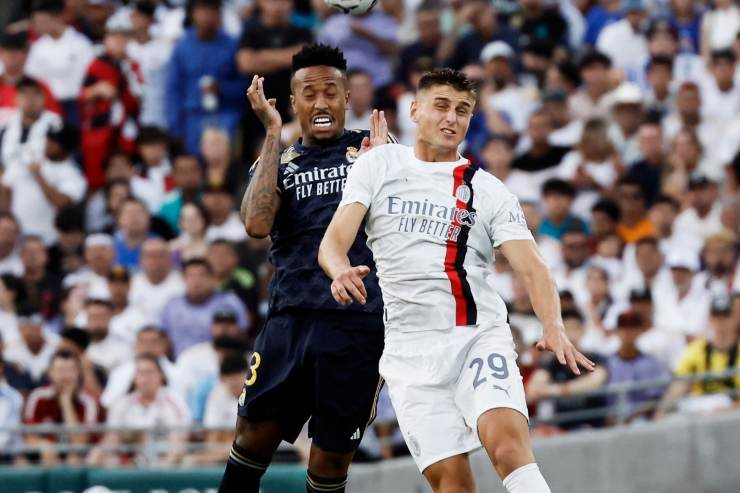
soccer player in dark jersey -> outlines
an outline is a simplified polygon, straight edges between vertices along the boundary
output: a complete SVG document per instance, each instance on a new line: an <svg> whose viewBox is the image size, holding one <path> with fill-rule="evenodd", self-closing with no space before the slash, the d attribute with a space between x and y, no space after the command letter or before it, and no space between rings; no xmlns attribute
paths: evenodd
<svg viewBox="0 0 740 493"><path fill-rule="evenodd" d="M330 283L317 263L318 246L341 198L347 173L360 153L389 140L384 114L373 111L369 130L345 130L344 125L348 95L345 60L340 50L313 43L295 55L292 62L291 105L301 125L302 136L297 143L280 153L279 144L282 122L274 99L266 99L262 77L255 76L247 93L251 106L267 131L260 157L251 170L251 179L240 209L249 236L258 237L272 236L271 260L274 267L267 323L255 342L255 349L239 403L236 435L219 492L258 493L260 480L281 440L294 442L307 420L312 440L307 475L307 492L344 492L349 464L365 430L374 417L376 400L382 385L377 366L383 347L382 299L371 255L361 234L349 252L354 265L361 265L366 289L363 302L340 307L331 296Z"/></svg>

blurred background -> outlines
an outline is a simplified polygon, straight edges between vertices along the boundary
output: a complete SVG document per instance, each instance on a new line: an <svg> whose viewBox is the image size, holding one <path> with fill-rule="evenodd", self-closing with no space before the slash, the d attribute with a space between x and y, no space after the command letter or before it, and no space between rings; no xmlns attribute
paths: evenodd
<svg viewBox="0 0 740 493"><path fill-rule="evenodd" d="M520 199L528 224L557 280L569 337L600 366L595 373L577 378L532 347L541 331L520 279L497 257L493 287L507 301L529 402L536 453L554 491L730 493L738 491L740 273L738 258L740 223L740 9L734 0L382 0L364 17L337 14L319 0L15 0L0 4L0 459L3 492L80 492L92 486L129 491L208 491L216 488L233 436L236 404L247 369L252 343L266 316L270 241L247 238L237 212L250 166L259 152L263 130L243 97L252 74L264 75L267 97L276 97L283 117L283 145L293 144L301 132L289 110L290 57L312 39L343 48L349 63L347 128L366 128L372 108L384 109L392 132L406 145L415 139L409 109L419 75L434 67L451 66L480 82L480 99L461 153L505 183ZM377 417L358 452L349 492L426 492L405 447L386 393L382 393ZM303 437L294 445L283 444L263 486L266 493L302 491L309 439ZM475 456L474 463L483 491L500 491L497 479L483 457Z"/></svg>

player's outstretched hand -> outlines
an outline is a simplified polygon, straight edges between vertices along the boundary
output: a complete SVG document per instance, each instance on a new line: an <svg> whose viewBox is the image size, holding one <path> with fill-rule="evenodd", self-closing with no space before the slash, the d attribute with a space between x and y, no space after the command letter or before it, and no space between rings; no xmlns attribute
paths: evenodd
<svg viewBox="0 0 740 493"><path fill-rule="evenodd" d="M265 95L263 84L265 79L255 74L247 91L247 96L253 110L266 130L276 130L282 128L282 120L280 115L276 108L276 99L272 98L268 100Z"/></svg>
<svg viewBox="0 0 740 493"><path fill-rule="evenodd" d="M594 371L595 364L578 351L566 335L562 329L551 329L545 331L542 338L536 345L537 349L543 351L549 351L553 352L560 363L567 366L577 375L581 375L579 365L589 371Z"/></svg>
<svg viewBox="0 0 740 493"><path fill-rule="evenodd" d="M339 304L344 305L351 304L354 300L363 305L366 303L367 293L362 279L371 271L367 266L361 265L359 266L349 267L336 277L331 284L331 291L334 298Z"/></svg>
<svg viewBox="0 0 740 493"><path fill-rule="evenodd" d="M364 138L361 144L360 155L368 151L373 148L387 143L388 139L388 127L384 111L373 110L370 119L370 136Z"/></svg>

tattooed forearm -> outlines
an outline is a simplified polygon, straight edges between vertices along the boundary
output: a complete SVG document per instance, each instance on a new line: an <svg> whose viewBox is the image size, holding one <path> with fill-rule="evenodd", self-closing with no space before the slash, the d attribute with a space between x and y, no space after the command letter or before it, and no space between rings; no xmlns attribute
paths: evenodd
<svg viewBox="0 0 740 493"><path fill-rule="evenodd" d="M251 179L243 198L240 210L241 216L248 234L258 238L267 236L270 232L276 214L280 204L280 197L277 191L277 181L280 147L280 133L268 132L254 174Z"/></svg>

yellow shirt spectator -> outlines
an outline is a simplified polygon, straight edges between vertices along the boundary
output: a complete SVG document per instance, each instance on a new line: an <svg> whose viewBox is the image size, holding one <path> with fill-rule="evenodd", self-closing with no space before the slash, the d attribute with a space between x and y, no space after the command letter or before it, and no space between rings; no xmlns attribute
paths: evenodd
<svg viewBox="0 0 740 493"><path fill-rule="evenodd" d="M722 351L712 348L710 343L704 339L700 339L689 344L679 360L675 370L676 376L683 377L706 372L723 372L732 367L740 368L740 342L729 351ZM740 374L730 378L693 383L691 393L695 395L703 395L712 393L725 392L740 388Z"/></svg>

